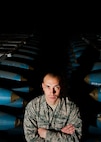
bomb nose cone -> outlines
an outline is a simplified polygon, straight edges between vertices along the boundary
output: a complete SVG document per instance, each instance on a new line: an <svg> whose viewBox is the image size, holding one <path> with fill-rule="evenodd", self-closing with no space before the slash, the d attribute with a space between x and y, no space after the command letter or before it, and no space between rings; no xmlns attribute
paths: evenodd
<svg viewBox="0 0 101 142"><path fill-rule="evenodd" d="M13 91L11 98L11 102L13 102L20 98L20 96L16 95Z"/></svg>
<svg viewBox="0 0 101 142"><path fill-rule="evenodd" d="M33 91L34 89L35 88L31 87L29 88L29 92Z"/></svg>
<svg viewBox="0 0 101 142"><path fill-rule="evenodd" d="M88 83L90 82L89 77L89 75L87 75L84 79L85 82Z"/></svg>
<svg viewBox="0 0 101 142"><path fill-rule="evenodd" d="M29 66L29 70L33 70L35 69L31 66Z"/></svg>
<svg viewBox="0 0 101 142"><path fill-rule="evenodd" d="M15 127L22 126L22 122L21 119L16 119L15 123Z"/></svg>
<svg viewBox="0 0 101 142"><path fill-rule="evenodd" d="M24 100L23 103L23 105L25 108L28 102Z"/></svg>
<svg viewBox="0 0 101 142"><path fill-rule="evenodd" d="M27 81L27 79L22 76L21 77L21 81Z"/></svg>

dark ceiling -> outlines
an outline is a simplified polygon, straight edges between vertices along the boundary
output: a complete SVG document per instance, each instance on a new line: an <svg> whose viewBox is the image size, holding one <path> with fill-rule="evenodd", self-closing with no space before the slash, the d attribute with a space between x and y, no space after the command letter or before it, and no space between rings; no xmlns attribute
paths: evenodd
<svg viewBox="0 0 101 142"><path fill-rule="evenodd" d="M35 31L39 32L40 34L41 35L45 37L50 36L50 38L55 37L67 38L71 37L71 35L80 33L85 32L100 32L101 30L101 24L100 20L101 14L99 6L99 3L96 7L96 3L81 3L73 2L69 3L65 2L51 3L38 2L37 4L33 3L24 2L24 3L15 2L9 3L5 3L0 5L0 33L3 32L10 33L15 32L20 33L21 32L27 33L31 33Z"/></svg>

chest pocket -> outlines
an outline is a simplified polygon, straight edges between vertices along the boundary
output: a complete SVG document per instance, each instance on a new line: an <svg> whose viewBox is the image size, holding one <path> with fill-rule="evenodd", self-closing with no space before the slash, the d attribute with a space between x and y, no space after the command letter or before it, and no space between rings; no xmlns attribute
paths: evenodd
<svg viewBox="0 0 101 142"><path fill-rule="evenodd" d="M49 123L46 118L42 115L41 114L39 118L38 116L38 122L37 120L38 125L38 129L39 127L46 128L49 126Z"/></svg>
<svg viewBox="0 0 101 142"><path fill-rule="evenodd" d="M62 128L68 123L68 119L67 116L64 116L58 115L54 123L55 125L55 129L57 130L61 130L61 128ZM56 117L56 116L55 115L55 117Z"/></svg>

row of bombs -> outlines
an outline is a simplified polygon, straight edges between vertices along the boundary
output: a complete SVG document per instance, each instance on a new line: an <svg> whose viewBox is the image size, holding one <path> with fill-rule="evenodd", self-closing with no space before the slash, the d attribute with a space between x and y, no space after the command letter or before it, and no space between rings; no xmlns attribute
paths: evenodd
<svg viewBox="0 0 101 142"><path fill-rule="evenodd" d="M88 53L86 52L90 51L90 53L95 54L93 53L92 52L93 48L87 43L91 43L90 42L86 42L81 38L77 40L71 40L70 45L67 50L68 56L68 61L69 61L67 69L68 75L69 80L71 81L72 75L74 72L78 73L78 75L79 77L82 73L83 79L83 81L87 84L91 85L91 86L90 90L89 95L94 102L96 107L96 103L98 103L100 106L101 100L101 62L99 58L99 56L95 60L91 59L92 56L93 59L95 55L91 55ZM97 115L96 113L96 118L94 117L95 124L94 125L90 124L89 125L88 129L88 133L97 135L101 135L101 112L98 107ZM90 64L93 66L88 65L87 67L89 68L88 72L86 66L86 65L82 65L82 63L86 64L86 60L89 64L92 60L94 62ZM83 55L85 62L85 63L80 60L80 58L81 60ZM72 83L70 81L70 89ZM88 59L87 57L88 55L89 57ZM89 58L91 60L89 62ZM97 54L98 56L99 54L99 53ZM92 68L90 68L88 66L89 66ZM95 48L94 51L96 50ZM78 81L79 83L79 78ZM91 89L92 87L92 91ZM82 68L84 69L81 69Z"/></svg>
<svg viewBox="0 0 101 142"><path fill-rule="evenodd" d="M35 79L36 77L34 73L35 67L35 63L40 51L39 46L39 41L40 43L39 37L33 34L31 35L15 34L17 35L7 35L3 34L5 35L0 35L0 82L0 131L6 132L9 134L22 134L23 132L22 124L23 122L23 117L24 109L26 105L31 98L31 94L32 94L34 89Z"/></svg>

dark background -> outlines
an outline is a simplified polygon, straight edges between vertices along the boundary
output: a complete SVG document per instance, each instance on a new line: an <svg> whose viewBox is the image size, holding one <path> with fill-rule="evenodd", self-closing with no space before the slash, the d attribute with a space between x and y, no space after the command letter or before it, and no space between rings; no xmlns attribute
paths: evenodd
<svg viewBox="0 0 101 142"><path fill-rule="evenodd" d="M50 38L51 40L52 41L56 39L66 40L66 41L71 38L74 34L78 34L84 32L84 33L88 32L92 33L101 31L101 24L100 19L101 15L100 4L96 2L97 3L93 2L92 3L88 2L61 2L36 2L38 3L32 2L34 3L28 2L2 2L0 5L0 34L1 32L16 33L20 33L22 32L27 33L31 33L35 31L36 30L40 33L45 41Z"/></svg>
<svg viewBox="0 0 101 142"><path fill-rule="evenodd" d="M43 55L42 56L40 64L41 68L52 66L58 66L62 69L63 69L65 60L64 59L64 50L65 48L73 37L77 37L82 33L101 33L101 15L100 4L93 2L90 3L86 2L81 2L83 3L77 2L70 2L72 3L66 2L52 2L54 3L50 2L49 3L45 2L38 2L36 5L35 2L29 3L31 2L15 2L15 1L10 3L6 2L2 4L0 4L0 34L3 33L9 33L7 34L16 33L22 33L31 34L35 32L36 33L40 35L40 47L42 50ZM38 72L40 70L40 66L39 68Z"/></svg>

